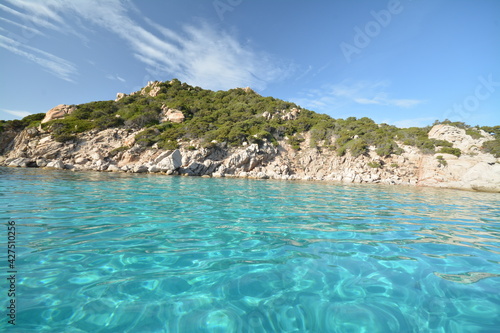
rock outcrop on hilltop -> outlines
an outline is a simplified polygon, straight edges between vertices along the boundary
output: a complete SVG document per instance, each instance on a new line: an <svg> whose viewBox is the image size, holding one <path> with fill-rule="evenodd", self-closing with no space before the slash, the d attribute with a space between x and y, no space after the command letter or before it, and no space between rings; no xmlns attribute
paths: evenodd
<svg viewBox="0 0 500 333"><path fill-rule="evenodd" d="M44 118L41 122L42 124L45 123L49 122L49 121L63 118L67 115L72 113L76 108L76 107L63 104L62 104L53 108L47 112Z"/></svg>
<svg viewBox="0 0 500 333"><path fill-rule="evenodd" d="M367 183L396 184L452 188L483 191L500 192L500 161L491 155L480 152L477 148L481 140L492 140L488 133L483 133L484 137L478 141L467 135L464 131L452 126L436 125L428 134L437 138L448 138L457 147L461 147L463 154L459 157L449 154L437 153L433 155L425 155L414 147L401 145L403 153L380 158L371 148L368 154L356 157L350 155L338 156L335 151L308 147L310 138L306 133L300 150L293 149L287 142L281 141L277 146L267 142L260 144L247 144L242 147L227 147L225 143L213 144L209 147L196 147L196 141L174 150L163 150L156 147L146 148L136 143L135 137L140 132L121 128L114 128L101 131L92 131L81 134L76 141L65 143L55 141L49 133L37 128L29 128L24 130L15 137L8 152L0 159L1 165L13 167L41 167L58 169L145 173L159 173L178 175L223 177L246 177L264 179L337 181L347 183Z"/></svg>
<svg viewBox="0 0 500 333"><path fill-rule="evenodd" d="M475 128L460 123L445 122L430 128L401 129L385 124L377 124L368 118L335 119L303 108L293 103L259 95L249 88L238 88L225 91L212 91L190 86L174 79L168 82L150 82L141 90L128 94L119 93L115 101L92 102L74 106L60 105L43 114L32 115L16 121L0 121L0 165L12 167L38 167L58 169L145 173L158 173L178 175L224 177L245 177L265 179L334 181L348 183L373 183L441 187L483 191L500 192L500 126Z"/></svg>

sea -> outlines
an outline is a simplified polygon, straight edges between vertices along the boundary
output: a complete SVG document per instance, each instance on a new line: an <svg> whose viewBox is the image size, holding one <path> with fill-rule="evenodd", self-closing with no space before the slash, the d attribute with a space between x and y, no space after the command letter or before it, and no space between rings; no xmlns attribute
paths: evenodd
<svg viewBox="0 0 500 333"><path fill-rule="evenodd" d="M0 168L1 269L2 273L0 332L184 332L188 333L229 332L500 332L500 194L417 187L290 181L188 177L121 173L77 172L19 168Z"/></svg>

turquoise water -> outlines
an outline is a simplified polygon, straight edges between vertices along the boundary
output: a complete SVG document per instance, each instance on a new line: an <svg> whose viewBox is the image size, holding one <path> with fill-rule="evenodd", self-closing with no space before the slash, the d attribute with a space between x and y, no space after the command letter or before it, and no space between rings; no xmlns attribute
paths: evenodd
<svg viewBox="0 0 500 333"><path fill-rule="evenodd" d="M0 168L0 204L3 229L1 244L6 249L6 222L10 219L17 221L17 332L408 332L500 332L500 207L498 194L386 186L339 185L325 183L196 178L150 175L62 172L27 169ZM0 330L10 331L4 311L1 316ZM0 294L8 289L4 277Z"/></svg>

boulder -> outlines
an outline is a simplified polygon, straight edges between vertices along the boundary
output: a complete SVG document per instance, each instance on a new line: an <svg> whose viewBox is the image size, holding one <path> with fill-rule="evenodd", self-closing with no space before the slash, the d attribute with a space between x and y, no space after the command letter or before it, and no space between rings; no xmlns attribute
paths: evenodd
<svg viewBox="0 0 500 333"><path fill-rule="evenodd" d="M173 151L168 151L160 155L155 159L156 167L158 167L162 172L166 172L169 170L173 171L179 168L182 164L182 156L179 150L177 149Z"/></svg>
<svg viewBox="0 0 500 333"><path fill-rule="evenodd" d="M144 165L138 165L134 167L133 170L134 173L143 173L148 172L148 167Z"/></svg>
<svg viewBox="0 0 500 333"><path fill-rule="evenodd" d="M115 102L116 102L127 96L125 93L117 93L115 100Z"/></svg>
<svg viewBox="0 0 500 333"><path fill-rule="evenodd" d="M46 166L46 168L53 169L64 169L65 167L64 163L60 160L50 161Z"/></svg>
<svg viewBox="0 0 500 333"><path fill-rule="evenodd" d="M21 157L13 160L7 165L10 167L27 167L31 160L27 158L23 158Z"/></svg>
<svg viewBox="0 0 500 333"><path fill-rule="evenodd" d="M169 108L163 105L162 108L161 118L160 122L164 122L168 121L176 123L182 123L185 119L184 115L181 110L173 109Z"/></svg>
<svg viewBox="0 0 500 333"><path fill-rule="evenodd" d="M37 158L36 163L36 164L38 167L42 167L42 168L47 166L48 163L44 158L40 157L41 158Z"/></svg>
<svg viewBox="0 0 500 333"><path fill-rule="evenodd" d="M158 86L154 86L154 88L153 86L149 92L149 95L152 97L156 97L158 94L161 88Z"/></svg>
<svg viewBox="0 0 500 333"><path fill-rule="evenodd" d="M152 173L156 173L161 172L161 170L158 166L154 165L150 165L149 167L148 165L148 172Z"/></svg>
<svg viewBox="0 0 500 333"><path fill-rule="evenodd" d="M113 164L112 164L108 166L107 171L112 172L120 172L121 170L120 168Z"/></svg>
<svg viewBox="0 0 500 333"><path fill-rule="evenodd" d="M462 152L467 153L477 153L482 146L485 141L494 140L494 138L492 135L481 130L480 132L483 137L475 139L468 135L464 129L444 124L440 124L432 127L428 134L429 139L433 139L444 140L452 143L454 148L459 148Z"/></svg>
<svg viewBox="0 0 500 333"><path fill-rule="evenodd" d="M480 191L496 192L500 192L500 164L496 163L492 165L484 162L480 162L475 165L466 172L462 178L462 182L464 183L464 187Z"/></svg>
<svg viewBox="0 0 500 333"><path fill-rule="evenodd" d="M47 112L44 118L41 122L41 123L45 123L50 121L52 120L64 118L67 115L72 113L76 108L75 106L71 106L63 104L62 104L53 108Z"/></svg>
<svg viewBox="0 0 500 333"><path fill-rule="evenodd" d="M83 157L79 157L75 159L75 164L80 164L78 165L85 164L88 162L89 162L89 160Z"/></svg>

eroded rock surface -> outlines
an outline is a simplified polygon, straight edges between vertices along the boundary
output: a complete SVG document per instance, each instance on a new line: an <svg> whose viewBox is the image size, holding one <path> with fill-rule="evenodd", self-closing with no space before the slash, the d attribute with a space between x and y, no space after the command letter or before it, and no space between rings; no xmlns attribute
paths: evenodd
<svg viewBox="0 0 500 333"><path fill-rule="evenodd" d="M107 129L99 132L95 130L80 134L76 140L64 143L56 142L49 133L35 128L25 129L0 148L4 152L0 161L0 165L14 167L45 167L59 169L107 171L114 172L158 173L197 176L230 177L246 177L264 179L303 180L318 180L351 183L373 183L414 185L453 188L470 190L500 192L500 160L477 149L486 140L492 140L485 132L483 138L473 139L462 130L446 125L437 125L429 132L431 137L448 140L463 151L460 157L447 154L424 155L415 147L400 145L403 150L403 154L379 157L373 148L365 155L354 158L349 153L339 157L335 151L324 148L310 148L308 135L304 134L305 139L300 150L295 150L284 140L277 145L265 141L260 144L248 144L242 147L228 147L223 143L215 143L206 149L197 142L181 143L179 149L169 151L151 147L144 147L136 143L134 138L140 132L121 128ZM442 156L447 165L439 161L436 156Z"/></svg>

